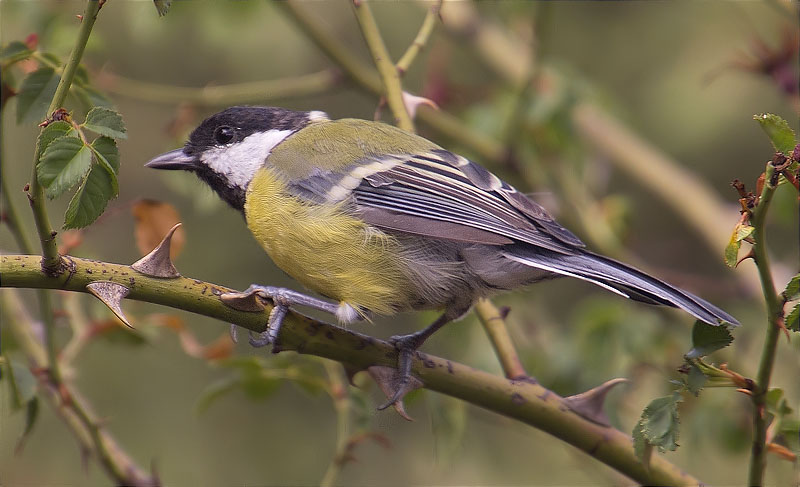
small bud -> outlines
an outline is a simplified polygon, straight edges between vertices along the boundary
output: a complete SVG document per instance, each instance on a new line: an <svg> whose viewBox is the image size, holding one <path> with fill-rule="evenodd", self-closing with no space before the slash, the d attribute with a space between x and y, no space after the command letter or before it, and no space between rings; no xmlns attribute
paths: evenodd
<svg viewBox="0 0 800 487"><path fill-rule="evenodd" d="M800 144L798 144L794 149L791 155L791 160L794 162L800 162Z"/></svg>

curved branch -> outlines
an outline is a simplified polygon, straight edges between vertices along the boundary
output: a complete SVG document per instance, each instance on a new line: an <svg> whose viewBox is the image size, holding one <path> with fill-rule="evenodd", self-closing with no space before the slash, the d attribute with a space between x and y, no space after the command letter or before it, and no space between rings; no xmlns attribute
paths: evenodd
<svg viewBox="0 0 800 487"><path fill-rule="evenodd" d="M458 363L417 352L411 372L421 380L426 388L464 400L472 404L530 425L562 440L641 483L653 485L696 485L700 482L659 456L653 457L648 468L635 457L631 437L620 431L595 424L572 412L559 396L539 385L521 381L512 381ZM182 277L172 279L154 278L137 272L128 266L68 257L69 271L57 277L47 276L39 266L40 256L7 255L0 257L1 287L47 288L86 292L86 285L98 281L112 281L130 288L129 298L168 306L209 316L259 332L264 330L270 310L253 313L234 310L223 304L218 296L231 290L214 284ZM397 351L386 342L321 322L293 312L287 318L281 330L280 345L282 350L291 350L335 360L360 370L375 365L395 366Z"/></svg>

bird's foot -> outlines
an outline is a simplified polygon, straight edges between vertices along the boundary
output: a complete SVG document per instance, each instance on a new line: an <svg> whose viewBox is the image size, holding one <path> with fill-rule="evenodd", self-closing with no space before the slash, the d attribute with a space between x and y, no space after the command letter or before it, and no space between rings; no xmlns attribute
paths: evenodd
<svg viewBox="0 0 800 487"><path fill-rule="evenodd" d="M257 335L251 334L248 341L254 347L262 347L272 344L274 353L280 351L278 340L280 330L284 320L291 306L305 306L335 314L340 307L336 304L285 288L252 284L248 289L241 293L227 293L220 297L230 307L244 311L263 311L265 307L263 301L270 300L273 304L265 331ZM231 332L232 337L236 342L236 334L233 326Z"/></svg>
<svg viewBox="0 0 800 487"><path fill-rule="evenodd" d="M428 335L419 332L414 334L393 336L388 340L396 349L398 353L397 369L381 367L388 370L381 373L381 377L376 377L374 373L370 373L390 400L379 406L378 410L383 410L393 405L403 417L410 420L404 410L402 400L406 394L421 386L421 382L411 375L411 371L414 354L426 339ZM391 370L391 374L386 373Z"/></svg>

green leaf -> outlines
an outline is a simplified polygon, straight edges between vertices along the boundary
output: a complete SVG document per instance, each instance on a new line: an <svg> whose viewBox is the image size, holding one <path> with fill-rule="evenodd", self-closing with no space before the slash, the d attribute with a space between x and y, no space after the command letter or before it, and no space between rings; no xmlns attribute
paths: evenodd
<svg viewBox="0 0 800 487"><path fill-rule="evenodd" d="M41 120L45 118L47 110L56 90L60 77L56 74L54 69L49 67L42 67L28 75L23 82L17 96L17 123L25 123Z"/></svg>
<svg viewBox="0 0 800 487"><path fill-rule="evenodd" d="M226 377L209 385L203 392L198 401L195 407L196 413L200 414L204 412L218 399L231 392L239 386L239 380L234 377Z"/></svg>
<svg viewBox="0 0 800 487"><path fill-rule="evenodd" d="M733 231L729 242L725 249L725 262L727 266L732 268L735 267L738 260L738 253L741 246L741 242L752 234L754 230L754 227L737 223Z"/></svg>
<svg viewBox="0 0 800 487"><path fill-rule="evenodd" d="M733 341L733 337L726 326L718 325L711 325L698 320L693 325L692 336L692 348L686 355L687 358L693 359L705 356L717 350L727 347Z"/></svg>
<svg viewBox="0 0 800 487"><path fill-rule="evenodd" d="M39 151L37 154L37 161L41 160L41 156L45 151L52 141L66 135L70 135L73 129L71 125L64 121L57 121L49 124L42 130L38 137L38 145ZM76 132L71 135L77 136Z"/></svg>
<svg viewBox="0 0 800 487"><path fill-rule="evenodd" d="M20 41L12 41L0 50L0 64L8 66L28 58L33 54L32 50L28 48L26 44Z"/></svg>
<svg viewBox="0 0 800 487"><path fill-rule="evenodd" d="M653 446L648 442L644 432L644 423L641 419L634 427L632 434L632 436L634 447L634 452L637 458L647 467L649 466L653 450Z"/></svg>
<svg viewBox="0 0 800 487"><path fill-rule="evenodd" d="M36 379L26 365L14 359L10 359L4 362L9 373L12 397L11 395L13 409L17 410L36 397Z"/></svg>
<svg viewBox="0 0 800 487"><path fill-rule="evenodd" d="M782 152L785 156L790 156L797 143L794 132L786 121L778 115L767 113L756 115L752 118L760 123L761 127L767 134L776 150Z"/></svg>
<svg viewBox="0 0 800 487"><path fill-rule="evenodd" d="M702 371L702 370L693 363L692 363L688 374L686 384L687 388L690 392L696 396L698 396L700 391L702 390L705 385L707 381L707 377Z"/></svg>
<svg viewBox="0 0 800 487"><path fill-rule="evenodd" d="M797 304L790 312L785 318L784 324L786 328L792 331L800 331L800 304Z"/></svg>
<svg viewBox="0 0 800 487"><path fill-rule="evenodd" d="M65 214L64 228L82 228L94 222L103 212L109 200L116 196L115 187L112 174L99 165L93 165L89 173L71 200Z"/></svg>
<svg viewBox="0 0 800 487"><path fill-rule="evenodd" d="M34 397L27 402L26 413L25 427L17 443L17 452L21 448L25 440L31 433L38 417L39 409L39 402L38 397Z"/></svg>
<svg viewBox="0 0 800 487"><path fill-rule="evenodd" d="M677 406L682 399L680 393L676 392L671 395L658 398L653 400L644 410L636 427L641 429L641 433L648 444L657 448L662 452L666 450L674 451L677 448L679 421Z"/></svg>
<svg viewBox="0 0 800 487"><path fill-rule="evenodd" d="M82 180L87 173L91 169L92 155L91 149L78 138L66 135L52 141L43 155L37 166L37 173L40 184L46 189L45 194L51 199L58 196Z"/></svg>
<svg viewBox="0 0 800 487"><path fill-rule="evenodd" d="M123 120L119 113L111 109L103 107L94 107L87 115L86 120L82 126L87 129L102 135L114 138L124 139L127 138L126 129Z"/></svg>
<svg viewBox="0 0 800 487"><path fill-rule="evenodd" d="M118 173L120 165L119 160L119 153L114 139L106 136L99 136L91 145L93 151L101 164L113 175L119 174Z"/></svg>
<svg viewBox="0 0 800 487"><path fill-rule="evenodd" d="M800 273L791 279L782 293L782 295L786 301L790 301L795 299L800 296Z"/></svg>

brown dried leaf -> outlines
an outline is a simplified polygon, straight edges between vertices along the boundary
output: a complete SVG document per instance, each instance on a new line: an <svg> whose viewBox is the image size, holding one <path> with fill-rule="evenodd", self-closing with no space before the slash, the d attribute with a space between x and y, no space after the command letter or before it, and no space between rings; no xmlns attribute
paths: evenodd
<svg viewBox="0 0 800 487"><path fill-rule="evenodd" d="M179 222L180 217L176 209L170 204L158 201L145 199L137 202L132 206L132 211L135 221L135 235L136 243L141 255L145 255L157 246L172 227ZM185 233L182 228L178 228L172 238L170 249L170 255L173 260L179 255L185 243Z"/></svg>

